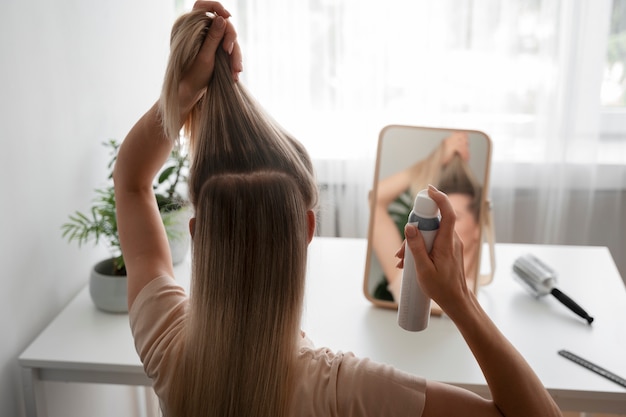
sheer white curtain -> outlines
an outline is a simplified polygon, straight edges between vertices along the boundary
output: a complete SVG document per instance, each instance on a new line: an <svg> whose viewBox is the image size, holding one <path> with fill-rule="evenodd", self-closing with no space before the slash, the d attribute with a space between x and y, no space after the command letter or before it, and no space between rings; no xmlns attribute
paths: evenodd
<svg viewBox="0 0 626 417"><path fill-rule="evenodd" d="M373 181L373 167L378 133L383 126L390 123L479 129L492 136L494 147L491 191L496 221L496 236L499 241L608 245L626 276L625 208L626 168L626 107L610 111L600 103L612 4L623 0L390 0L383 3L370 0L311 0L304 2L289 0L223 0L233 15L244 51L244 83L276 119L303 141L316 161L323 190L322 211L330 216L321 233L364 237L367 231L367 193Z"/></svg>
<svg viewBox="0 0 626 417"><path fill-rule="evenodd" d="M544 40L538 55L545 64L546 76L537 79L542 81L535 100L536 112L529 114L528 131L522 133L514 130L492 128L496 149L496 157L494 162L492 191L495 209L497 239L501 241L565 244L584 244L608 246L622 273L626 275L626 111L602 106L600 93L604 77L609 23L611 12L611 1L562 1L557 7L544 9L539 18L554 29L554 34ZM505 154L498 153L500 139L506 139Z"/></svg>

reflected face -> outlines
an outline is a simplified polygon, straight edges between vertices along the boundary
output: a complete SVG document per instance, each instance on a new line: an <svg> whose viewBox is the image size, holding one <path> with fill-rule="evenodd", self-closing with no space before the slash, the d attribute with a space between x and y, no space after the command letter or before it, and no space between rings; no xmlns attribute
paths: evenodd
<svg viewBox="0 0 626 417"><path fill-rule="evenodd" d="M471 209L472 197L466 194L452 193L448 195L448 197L455 211L456 219L455 229L464 244L464 250L466 251L473 245L477 244L480 236L478 223Z"/></svg>
<svg viewBox="0 0 626 417"><path fill-rule="evenodd" d="M480 229L479 224L471 207L472 198L469 194L455 193L450 193L448 197L455 211L456 217L455 230L463 243L463 257L465 269L465 276L471 288L473 289L476 277L474 268L476 264L478 255L478 249L480 241Z"/></svg>

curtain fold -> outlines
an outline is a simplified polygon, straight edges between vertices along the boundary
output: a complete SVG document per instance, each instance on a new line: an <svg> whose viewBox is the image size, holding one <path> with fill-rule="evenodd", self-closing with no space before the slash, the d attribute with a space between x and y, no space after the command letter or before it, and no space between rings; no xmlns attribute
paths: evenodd
<svg viewBox="0 0 626 417"><path fill-rule="evenodd" d="M605 63L611 2L571 2L563 1L554 17L558 30L550 45L546 44L546 59L552 62L553 80L542 88L535 121L534 150L528 155L529 146L522 140L513 139L513 154L509 162L495 159L493 171L493 194L497 241L608 246L621 271L626 277L626 207L625 203L626 171L625 135L618 132L618 140L607 138L602 122L605 109L601 106L600 93ZM518 153L527 156L521 162L513 157Z"/></svg>

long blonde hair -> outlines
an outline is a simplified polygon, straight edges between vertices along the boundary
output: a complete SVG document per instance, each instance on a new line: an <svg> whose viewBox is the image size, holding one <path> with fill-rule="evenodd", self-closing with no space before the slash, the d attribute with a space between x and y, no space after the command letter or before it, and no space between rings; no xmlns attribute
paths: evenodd
<svg viewBox="0 0 626 417"><path fill-rule="evenodd" d="M240 83L233 82L227 54L219 47L214 73L205 93L185 123L185 128L190 134L190 153L192 157L189 179L189 194L196 211L192 256L193 261L189 316L185 329L185 342L168 397L162 401L167 416L285 416L288 410L293 383L299 325L302 307L308 236L307 210L314 209L317 203L317 190L311 161L305 149L265 113ZM170 138L176 137L179 116L176 85L196 55L211 23L211 17L203 13L193 12L180 17L172 30L171 53L160 103L164 128Z"/></svg>
<svg viewBox="0 0 626 417"><path fill-rule="evenodd" d="M482 188L479 182L476 178L467 162L463 160L459 154L455 154L452 158L449 163L442 167L436 185L439 190L447 194L460 194L467 195L470 200L468 208L477 224L479 223L480 210L481 206Z"/></svg>
<svg viewBox="0 0 626 417"><path fill-rule="evenodd" d="M204 179L221 172L232 172L253 171L270 167L292 174L298 183L310 207L316 207L318 197L311 160L305 148L268 115L241 83L233 82L228 55L220 46L217 51L213 77L204 95L192 110L183 127L190 138L190 152L192 156L192 173L189 180L190 196L193 204ZM193 63L213 19L202 12L191 12L180 17L174 24L171 37L171 52L160 101L161 116L166 134L172 139L178 138L179 124L178 83L186 70Z"/></svg>
<svg viewBox="0 0 626 417"><path fill-rule="evenodd" d="M480 183L477 179L468 163L456 152L444 166L441 162L443 156L443 140L440 145L431 152L428 157L418 162L411 167L411 181L409 189L412 199L416 196L419 191L427 187L428 184L433 184L441 191L447 194L457 193L469 196L471 201L469 209L473 216L476 223L479 223L479 214L481 203L482 191Z"/></svg>

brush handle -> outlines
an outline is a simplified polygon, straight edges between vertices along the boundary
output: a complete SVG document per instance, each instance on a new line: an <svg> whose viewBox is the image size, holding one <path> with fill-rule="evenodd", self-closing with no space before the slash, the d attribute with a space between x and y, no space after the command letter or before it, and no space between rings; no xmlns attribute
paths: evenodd
<svg viewBox="0 0 626 417"><path fill-rule="evenodd" d="M588 313L581 307L569 297L556 288L553 288L550 293L556 298L563 304L578 315L586 320L590 324L593 322L594 318L588 315Z"/></svg>

